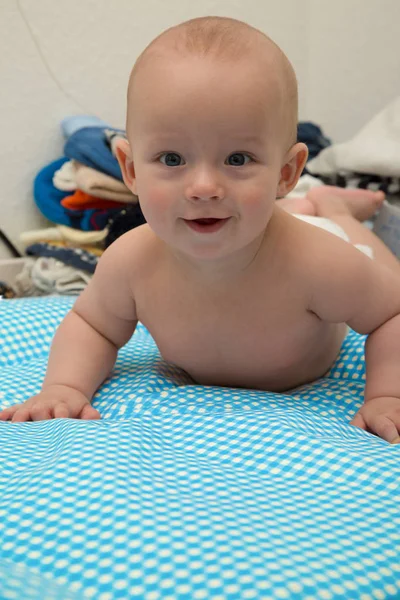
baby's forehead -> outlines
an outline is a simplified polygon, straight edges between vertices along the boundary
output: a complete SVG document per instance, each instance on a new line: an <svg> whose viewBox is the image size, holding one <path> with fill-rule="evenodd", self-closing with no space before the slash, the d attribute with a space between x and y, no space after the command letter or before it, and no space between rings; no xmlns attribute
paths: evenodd
<svg viewBox="0 0 400 600"><path fill-rule="evenodd" d="M175 30L162 35L151 43L139 57L132 70L128 88L127 130L129 125L148 102L155 101L162 102L165 95L172 95L175 88L182 94L186 94L186 79L192 86L194 77L202 77L201 83L205 86L214 84L217 95L223 86L236 78L240 80L243 89L251 89L253 94L252 102L265 106L272 100L275 110L275 118L281 117L278 121L285 122L292 139L295 134L297 119L297 82L292 66L280 48L269 38L257 30L247 32L244 37L231 40L232 43L220 43L205 52L201 45L192 45ZM182 66L186 62L189 67L185 70ZM179 69L183 77L177 78ZM207 69L198 68L203 63Z"/></svg>
<svg viewBox="0 0 400 600"><path fill-rule="evenodd" d="M197 94L201 96L203 91L210 94L211 101L225 98L227 102L237 103L240 98L247 98L248 105L254 109L271 105L271 101L278 104L282 102L282 96L285 87L282 79L282 75L273 62L266 61L259 57L244 57L240 60L235 62L208 57L188 55L184 56L164 52L160 53L153 51L140 65L131 79L128 94L128 108L144 109L149 107L149 103L166 104L172 96L175 102L184 103L191 94L195 100Z"/></svg>
<svg viewBox="0 0 400 600"><path fill-rule="evenodd" d="M163 55L143 66L132 89L128 113L130 113L130 131L145 133L156 131L180 131L190 119L204 134L214 123L221 135L231 136L239 131L244 137L247 131L253 135L259 131L261 125L269 131L275 128L280 115L281 98L280 89L275 77L254 63L250 65L236 62L234 66L224 62L196 57L190 57L170 60Z"/></svg>

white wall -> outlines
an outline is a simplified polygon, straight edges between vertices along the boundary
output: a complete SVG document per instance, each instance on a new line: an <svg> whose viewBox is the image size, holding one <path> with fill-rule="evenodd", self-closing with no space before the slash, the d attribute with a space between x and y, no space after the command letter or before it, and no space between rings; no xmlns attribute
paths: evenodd
<svg viewBox="0 0 400 600"><path fill-rule="evenodd" d="M354 135L360 128L366 122L400 93L400 0L308 0L308 35L307 86L305 110L307 117L321 124L328 134L336 141L345 141Z"/></svg>
<svg viewBox="0 0 400 600"><path fill-rule="evenodd" d="M149 41L165 28L189 18L210 14L230 16L244 20L269 34L283 49L293 63L298 76L300 95L300 119L316 121L336 142L348 139L373 115L400 92L400 1L394 0L256 0L148 0L0 0L0 120L2 136L0 155L0 226L17 245L19 232L48 224L32 202L32 180L42 166L62 155L63 141L58 124L64 116L75 114L95 114L116 127L123 127L125 120L125 92L128 75L134 60ZM0 256L8 256L8 251L0 245Z"/></svg>

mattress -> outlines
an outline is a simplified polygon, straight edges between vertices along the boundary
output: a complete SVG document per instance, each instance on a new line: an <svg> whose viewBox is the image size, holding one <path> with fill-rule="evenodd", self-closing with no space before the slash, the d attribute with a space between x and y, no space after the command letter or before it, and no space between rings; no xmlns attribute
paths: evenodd
<svg viewBox="0 0 400 600"><path fill-rule="evenodd" d="M232 600L237 599L400 599L400 445L395 446L348 423L362 403L365 379L364 350L365 337L350 330L335 365L325 377L287 393L269 393L260 391L195 385L185 373L165 363L148 331L140 323L131 341L120 351L114 372L97 393L92 403L103 416L98 422L67 419L13 424L0 421L0 598L185 600L192 599ZM39 391L54 330L73 303L73 297L48 297L1 301L0 408L7 407Z"/></svg>

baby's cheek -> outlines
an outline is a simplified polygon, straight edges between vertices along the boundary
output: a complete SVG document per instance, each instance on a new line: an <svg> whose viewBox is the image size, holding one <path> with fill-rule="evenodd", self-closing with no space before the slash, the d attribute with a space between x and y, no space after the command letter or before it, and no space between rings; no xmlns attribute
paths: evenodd
<svg viewBox="0 0 400 600"><path fill-rule="evenodd" d="M256 215L260 215L260 213L269 213L274 202L275 198L268 193L265 189L256 187L258 188L254 188L246 190L243 195L243 202L245 210L250 214Z"/></svg>
<svg viewBox="0 0 400 600"><path fill-rule="evenodd" d="M149 190L149 203L153 206L160 210L164 210L169 204L168 195L165 190L160 187L160 188Z"/></svg>
<svg viewBox="0 0 400 600"><path fill-rule="evenodd" d="M155 218L159 221L164 219L170 210L171 208L171 199L164 186L158 186L150 188L144 189L139 197L141 202L143 213L148 215L148 220Z"/></svg>

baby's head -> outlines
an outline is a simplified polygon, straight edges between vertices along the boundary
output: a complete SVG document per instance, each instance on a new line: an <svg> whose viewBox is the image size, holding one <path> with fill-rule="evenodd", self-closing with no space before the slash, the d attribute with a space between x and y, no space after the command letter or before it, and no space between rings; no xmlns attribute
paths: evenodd
<svg viewBox="0 0 400 600"><path fill-rule="evenodd" d="M241 235L235 237L239 244L248 243L265 228L272 213L274 200L287 194L294 186L305 163L307 151L303 144L297 144L297 83L293 68L281 49L262 32L240 21L221 17L203 17L182 23L165 31L149 44L136 61L128 85L127 132L129 143L119 145L118 156L126 184L138 195L146 219L159 236L179 246L179 227L191 220L204 217L230 218L230 224L242 222ZM200 235L197 244L212 243Z"/></svg>
<svg viewBox="0 0 400 600"><path fill-rule="evenodd" d="M182 23L163 32L148 45L138 58L132 70L128 88L127 130L128 135L134 123L135 110L140 120L139 89L143 79L160 74L160 70L165 71L166 79L177 64L186 61L194 70L199 63L219 65L221 76L229 77L242 68L247 76L244 82L249 86L255 85L254 89L259 101L265 103L276 101L271 107L274 112L271 117L281 121L281 135L289 143L295 144L297 137L298 103L297 82L293 67L281 49L264 33L243 22L223 17L201 17ZM218 93L220 81L212 81L212 74L210 70L210 80L215 86L214 91ZM196 78L196 70L191 74Z"/></svg>

